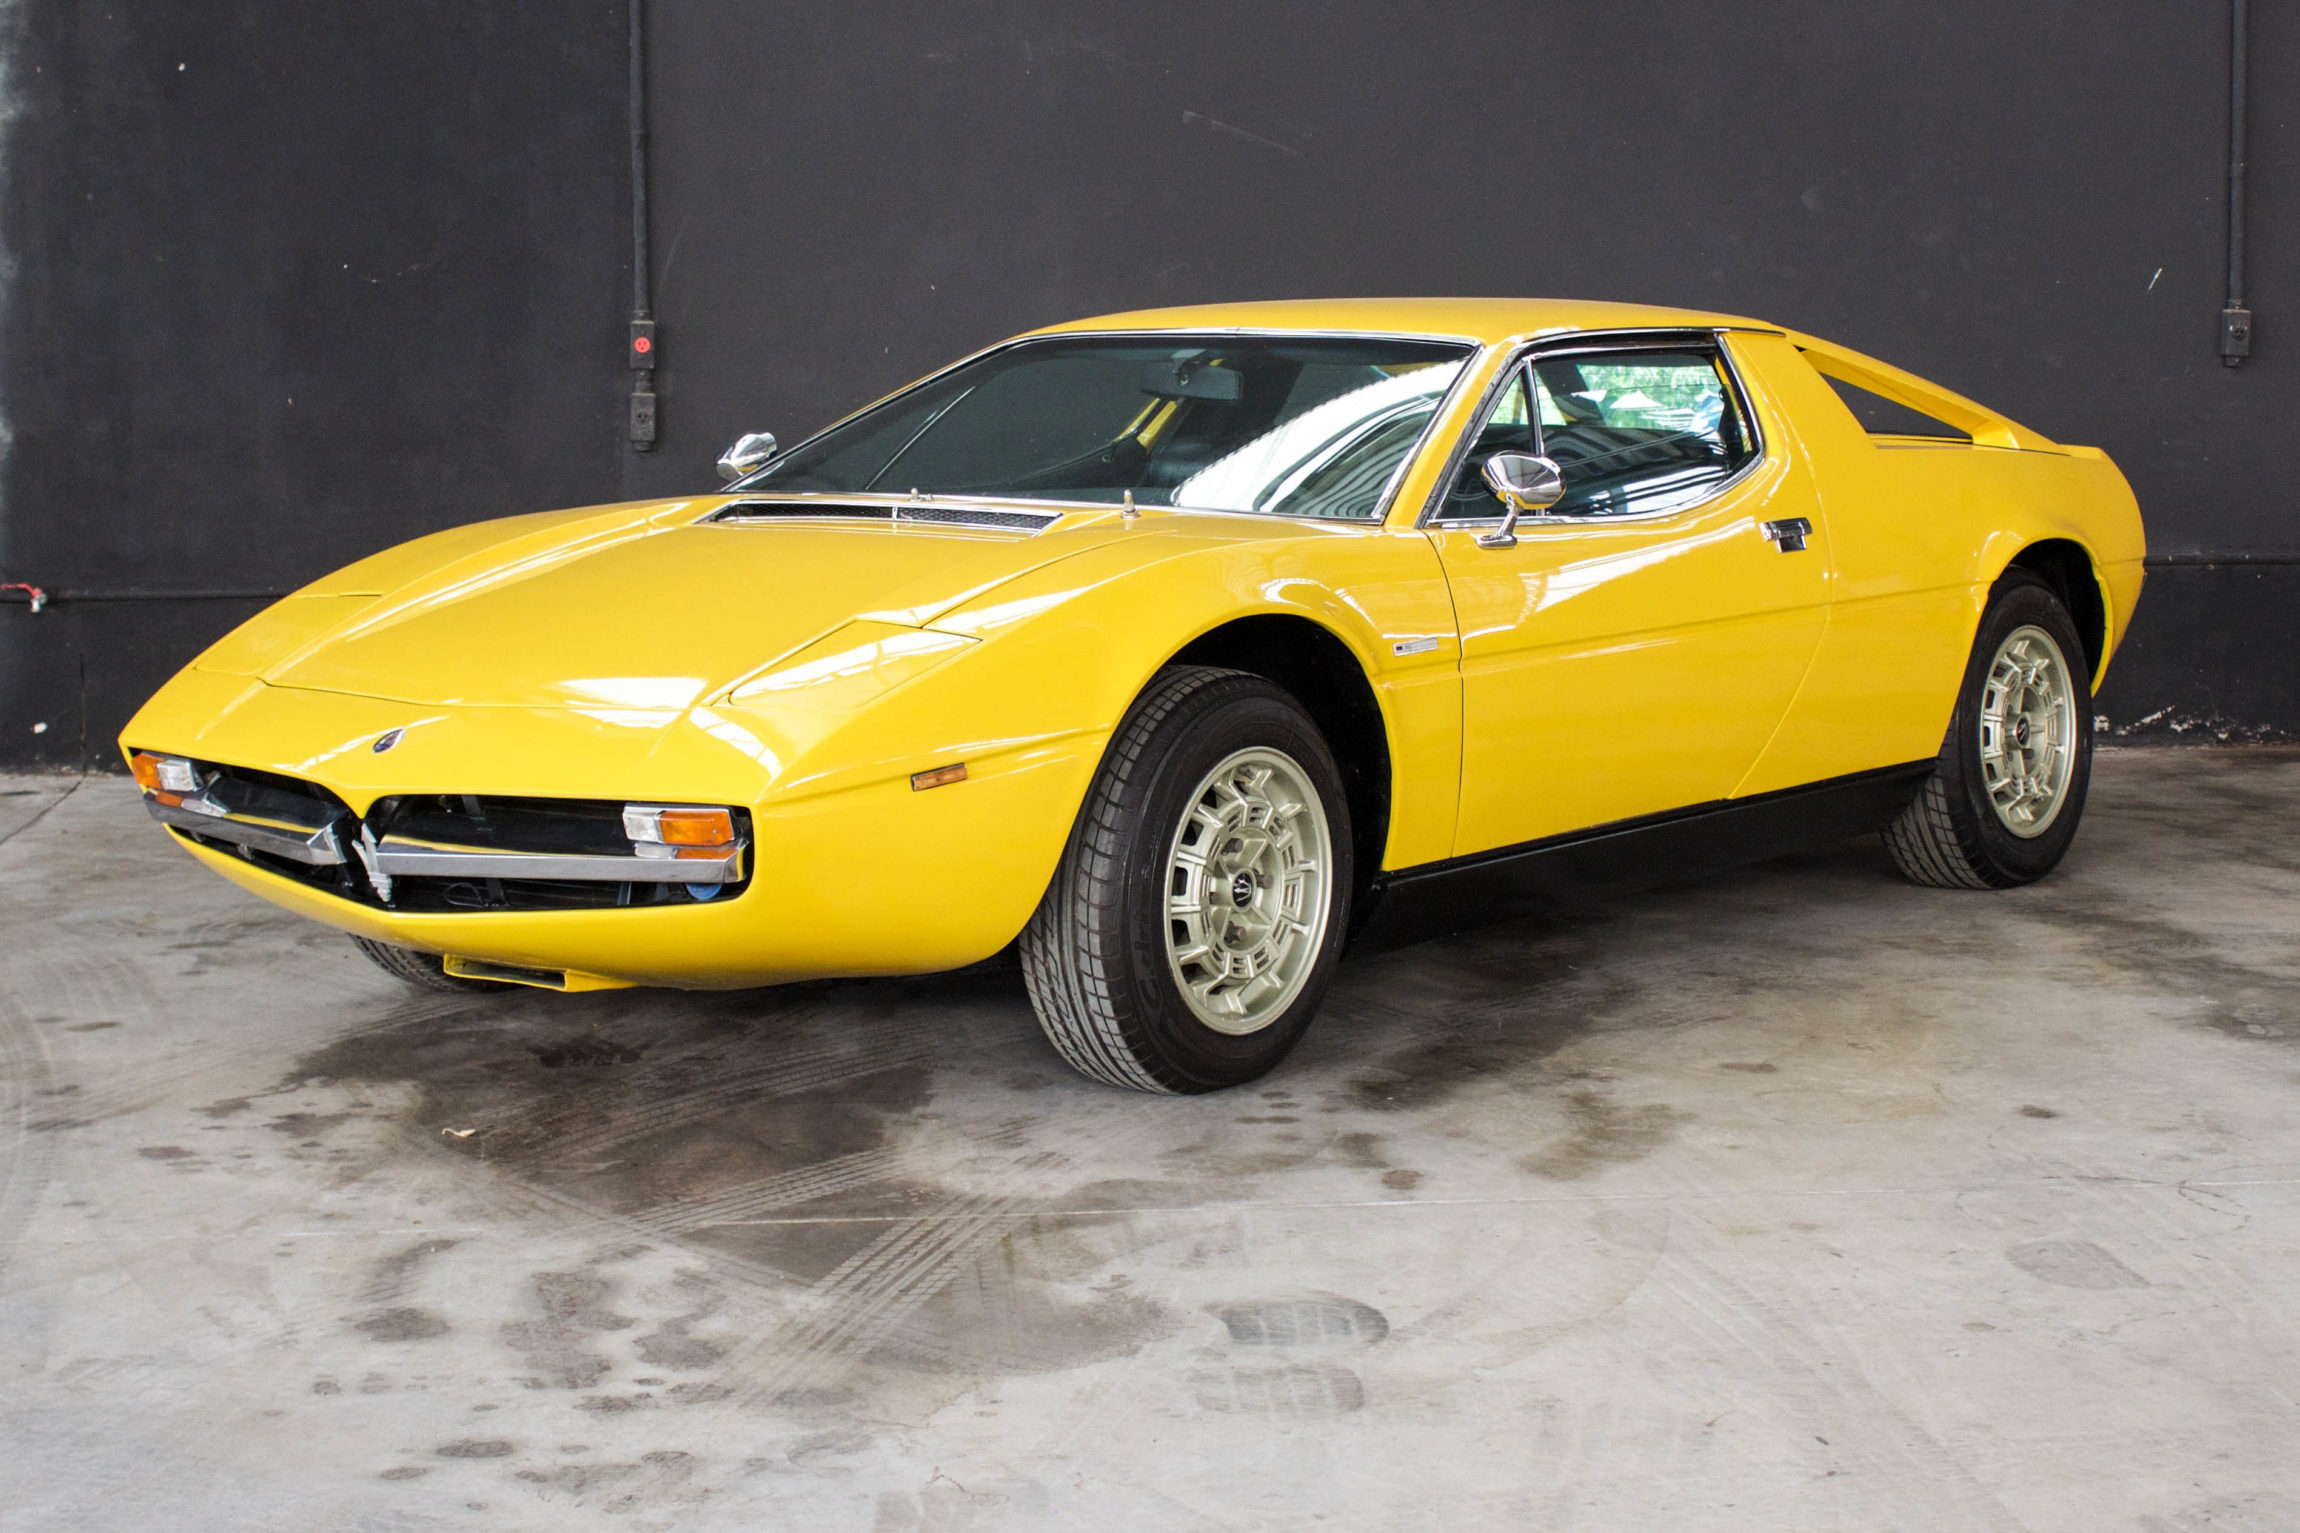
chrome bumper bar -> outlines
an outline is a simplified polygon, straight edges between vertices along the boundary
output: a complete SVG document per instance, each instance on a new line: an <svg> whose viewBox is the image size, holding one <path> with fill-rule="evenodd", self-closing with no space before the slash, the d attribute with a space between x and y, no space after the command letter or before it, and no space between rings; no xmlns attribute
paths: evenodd
<svg viewBox="0 0 2300 1533"><path fill-rule="evenodd" d="M388 836L355 848L381 887L398 877L494 878L713 885L741 882L742 845L701 857L520 852L434 843ZM211 804L205 809L165 805L147 794L144 801L153 818L166 825L316 867L341 865L347 860L338 825L349 835L356 827L346 814L318 822L236 814ZM209 802L187 796L186 804Z"/></svg>
<svg viewBox="0 0 2300 1533"><path fill-rule="evenodd" d="M425 842L385 835L365 857L373 871L389 878L412 877L493 878L690 884L730 884L741 880L742 847L738 846L707 857L660 857L514 852Z"/></svg>
<svg viewBox="0 0 2300 1533"><path fill-rule="evenodd" d="M273 817L258 818L233 814L216 807L202 811L162 804L147 793L145 805L155 820L211 839L229 842L312 866L341 865L346 859L333 830L334 820L309 824Z"/></svg>

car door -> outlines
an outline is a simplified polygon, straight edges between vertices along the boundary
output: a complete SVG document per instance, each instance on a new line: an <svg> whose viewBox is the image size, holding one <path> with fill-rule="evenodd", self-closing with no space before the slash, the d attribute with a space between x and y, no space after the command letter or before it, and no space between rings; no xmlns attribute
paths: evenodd
<svg viewBox="0 0 2300 1533"><path fill-rule="evenodd" d="M1454 854L1466 855L1729 797L1755 762L1793 699L1823 632L1828 585L1827 533L1807 475L1782 430L1758 418L1714 335L1542 345L1502 374L1425 523L1446 571L1461 633L1463 701L1462 781ZM1566 494L1547 514L1521 516L1507 545L1494 535L1504 513L1481 479L1485 460L1498 450L1541 451L1562 467Z"/></svg>

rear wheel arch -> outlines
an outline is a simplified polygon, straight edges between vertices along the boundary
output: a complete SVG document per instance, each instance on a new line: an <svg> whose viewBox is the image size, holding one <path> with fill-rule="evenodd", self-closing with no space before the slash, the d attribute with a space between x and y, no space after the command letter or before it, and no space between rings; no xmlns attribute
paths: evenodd
<svg viewBox="0 0 2300 1533"><path fill-rule="evenodd" d="M2029 570L2049 585L2067 610L2083 644L2088 683L2096 683L2107 658L2109 627L2107 602L2096 565L2088 549L2072 539L2052 538L2029 543L2013 556L2006 567Z"/></svg>
<svg viewBox="0 0 2300 1533"><path fill-rule="evenodd" d="M1379 872L1387 843L1393 772L1386 720L1370 678L1356 652L1331 629L1311 618L1283 613L1265 613L1232 619L1202 634L1171 657L1166 664L1215 667L1255 674L1290 694L1315 721L1341 771L1351 819L1358 895Z"/></svg>

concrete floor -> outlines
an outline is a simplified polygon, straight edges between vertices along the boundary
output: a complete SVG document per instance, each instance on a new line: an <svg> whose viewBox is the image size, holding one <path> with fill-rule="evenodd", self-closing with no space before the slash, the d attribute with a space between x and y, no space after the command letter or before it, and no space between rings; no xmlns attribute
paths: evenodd
<svg viewBox="0 0 2300 1533"><path fill-rule="evenodd" d="M1194 1101L1127 1096L1072 1078L1040 1039L1013 975L711 995L417 997L370 968L342 939L235 892L168 847L118 779L0 781L0 1528L32 1529L1390 1530L1988 1530L2291 1533L2300 1517L2300 752L2237 749L2104 753L2085 830L2059 876L2011 895L1940 894L1897 883L1869 844L1352 963L1297 1058L1263 1086Z"/></svg>

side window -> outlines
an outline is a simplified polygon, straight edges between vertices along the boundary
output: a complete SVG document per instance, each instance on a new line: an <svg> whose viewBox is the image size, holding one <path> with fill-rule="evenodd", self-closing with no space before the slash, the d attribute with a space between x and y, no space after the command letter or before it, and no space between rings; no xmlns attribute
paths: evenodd
<svg viewBox="0 0 2300 1533"><path fill-rule="evenodd" d="M1497 451L1543 451L1564 471L1565 495L1548 514L1562 516L1625 515L1669 509L1699 500L1749 462L1756 450L1741 405L1713 348L1598 352L1536 360L1520 370L1463 463L1444 515L1465 518L1503 514L1481 480L1484 462Z"/></svg>
<svg viewBox="0 0 2300 1533"><path fill-rule="evenodd" d="M1853 415L1864 431L1871 436L1913 438L1956 443L1971 443L1970 434L1953 425L1824 372L1820 375Z"/></svg>

